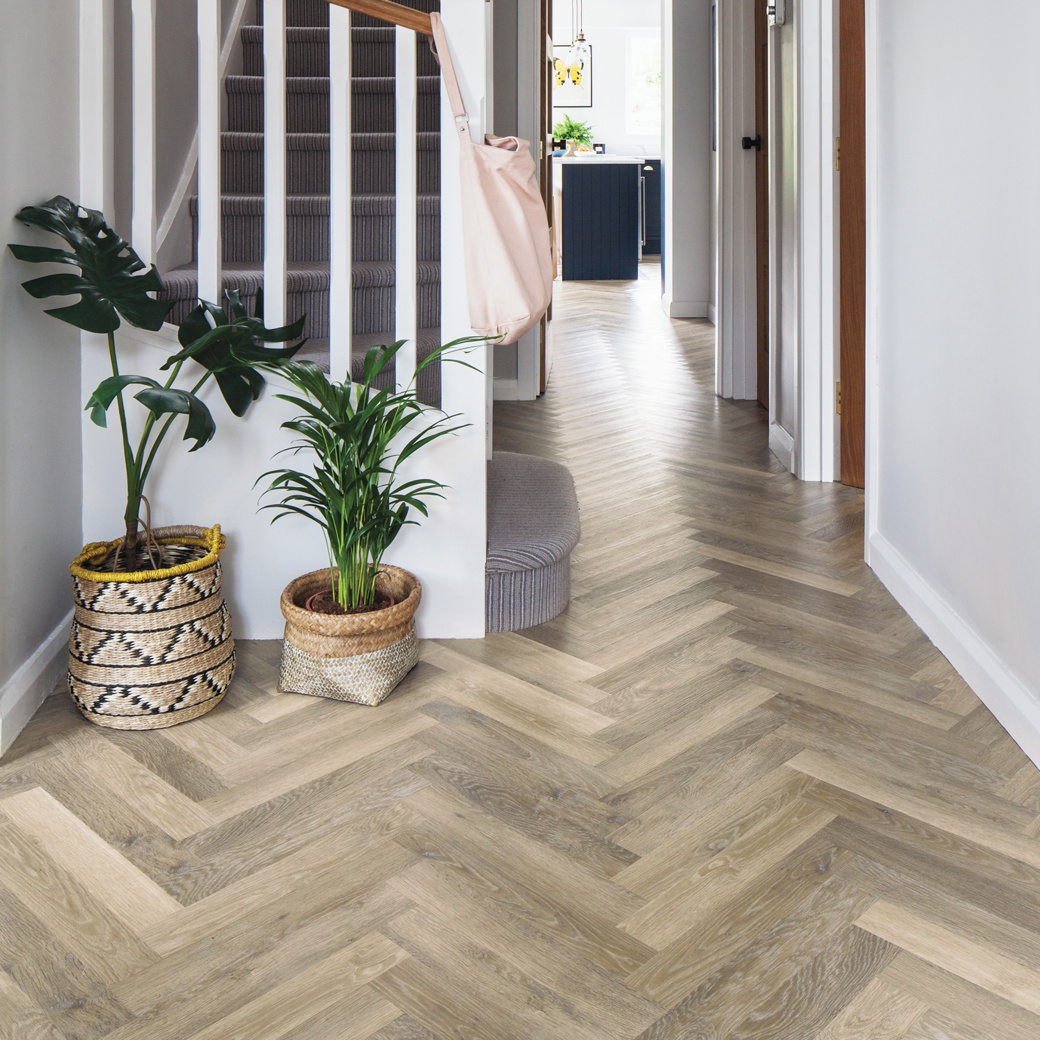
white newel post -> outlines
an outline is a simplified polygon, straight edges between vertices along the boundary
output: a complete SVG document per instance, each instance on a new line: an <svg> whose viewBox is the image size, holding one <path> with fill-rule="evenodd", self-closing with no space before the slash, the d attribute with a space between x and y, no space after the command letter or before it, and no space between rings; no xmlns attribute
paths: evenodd
<svg viewBox="0 0 1040 1040"><path fill-rule="evenodd" d="M470 424L456 435L434 442L410 472L434 477L448 485L445 500L432 500L429 516L418 528L407 528L392 548L393 561L417 573L423 584L424 596L418 617L419 635L428 638L481 638L484 634L484 578L486 554L485 384L489 350L483 344L465 357L473 369L449 363L442 364L442 406L447 413L460 413L457 421ZM441 338L446 342L470 334L461 226L462 201L459 188L459 144L454 115L441 85ZM483 140L486 106L485 20L488 6L484 0L455 0L441 13L469 116L473 140Z"/></svg>
<svg viewBox="0 0 1040 1040"><path fill-rule="evenodd" d="M285 0L263 0L264 28L263 44L264 64L264 252L263 268L265 323L268 327L280 326L286 323L287 238L286 233L286 61Z"/></svg>
<svg viewBox="0 0 1040 1040"><path fill-rule="evenodd" d="M198 70L198 296L219 305L222 301L221 255L222 251L221 174L221 75L220 71L221 23L220 0L197 0Z"/></svg>
<svg viewBox="0 0 1040 1040"><path fill-rule="evenodd" d="M352 159L351 136L352 131L351 92L352 60L351 15L349 9L329 6L330 50L330 294L329 311L330 333L330 371L333 379L341 379L350 369L353 313L352 256Z"/></svg>
<svg viewBox="0 0 1040 1040"><path fill-rule="evenodd" d="M395 65L396 96L395 171L396 180L395 221L395 339L407 341L396 357L396 382L402 386L408 386L415 374L418 328L417 283L417 82L416 32L397 26Z"/></svg>

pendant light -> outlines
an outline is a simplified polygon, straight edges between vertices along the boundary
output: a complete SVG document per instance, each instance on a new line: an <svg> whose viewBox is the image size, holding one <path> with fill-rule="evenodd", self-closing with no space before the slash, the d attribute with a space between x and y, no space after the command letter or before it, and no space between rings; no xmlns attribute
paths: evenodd
<svg viewBox="0 0 1040 1040"><path fill-rule="evenodd" d="M569 77L575 85L580 86L583 71L587 68L591 54L590 48L583 34L583 13L582 6L583 0L572 0L572 19L573 43L568 55L567 61Z"/></svg>

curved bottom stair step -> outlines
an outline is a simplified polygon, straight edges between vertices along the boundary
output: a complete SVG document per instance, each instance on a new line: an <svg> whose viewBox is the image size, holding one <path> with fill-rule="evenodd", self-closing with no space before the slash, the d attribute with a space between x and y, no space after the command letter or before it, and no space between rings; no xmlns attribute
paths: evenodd
<svg viewBox="0 0 1040 1040"><path fill-rule="evenodd" d="M570 599L570 556L580 537L579 507L573 479L566 467L543 458L497 451L487 465L488 548L487 552L485 621L487 632L515 631L545 623L564 611Z"/></svg>

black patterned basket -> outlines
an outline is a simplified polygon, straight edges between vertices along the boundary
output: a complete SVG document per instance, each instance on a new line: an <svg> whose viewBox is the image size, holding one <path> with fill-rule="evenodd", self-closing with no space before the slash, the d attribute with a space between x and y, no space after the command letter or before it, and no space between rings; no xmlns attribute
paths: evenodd
<svg viewBox="0 0 1040 1040"><path fill-rule="evenodd" d="M212 709L224 696L234 673L235 657L230 618L221 593L220 554L226 543L218 528L184 527L159 528L152 533L178 563L165 569L127 573L112 573L95 570L119 542L88 544L70 567L73 576L75 612L69 644L68 684L75 703L89 720L104 727L132 730L164 728L199 717Z"/></svg>

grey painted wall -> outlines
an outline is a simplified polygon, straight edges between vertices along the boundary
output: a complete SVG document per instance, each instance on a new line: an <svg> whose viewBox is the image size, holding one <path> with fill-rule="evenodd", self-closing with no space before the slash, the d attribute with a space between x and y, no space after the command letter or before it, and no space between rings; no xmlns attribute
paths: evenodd
<svg viewBox="0 0 1040 1040"><path fill-rule="evenodd" d="M974 658L991 660L990 676L998 687L1021 690L1019 707L1040 737L1040 553L1036 522L1040 512L1040 425L1037 421L1036 387L1040 384L1040 343L1036 315L1040 267L1037 234L1040 223L1040 138L1032 131L1040 101L1040 76L1034 50L1040 27L1040 6L1033 0L1004 0L998 18L981 17L977 3L953 0L943 5L940 47L933 0L879 0L877 49L881 59L877 104L876 313L877 350L876 511L878 533L899 556L920 597L974 634Z"/></svg>
<svg viewBox="0 0 1040 1040"><path fill-rule="evenodd" d="M37 695L54 681L53 661L41 661L44 671L28 694L21 686L35 682L22 671L72 609L68 565L81 548L80 414L82 409L78 331L42 313L46 303L30 299L19 283L47 269L17 261L5 247L0 252L0 536L0 751L38 703ZM4 231L3 240L53 245L53 237L31 232L12 218L19 208L62 194L75 198L78 193L78 63L75 7L64 0L35 0L31 3L4 2L0 9L0 121L5 142L0 154L0 223Z"/></svg>

